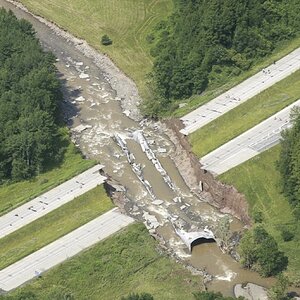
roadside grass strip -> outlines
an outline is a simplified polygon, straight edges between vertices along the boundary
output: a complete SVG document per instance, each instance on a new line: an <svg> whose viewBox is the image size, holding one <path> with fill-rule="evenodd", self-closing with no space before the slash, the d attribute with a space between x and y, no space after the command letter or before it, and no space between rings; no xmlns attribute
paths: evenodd
<svg viewBox="0 0 300 300"><path fill-rule="evenodd" d="M94 246L86 251L45 273L39 278L13 292L12 295L19 295L30 291L35 294L37 299L65 299L66 295L70 295L76 299L93 299L97 300L118 299L133 292L138 293L146 292L152 294L155 299L174 300L178 299L194 300L192 293L203 289L202 278L198 276L193 276L189 270L169 258L158 253L156 249L157 243L149 234L143 224L133 224Z"/></svg>
<svg viewBox="0 0 300 300"><path fill-rule="evenodd" d="M103 185L101 185L76 198L72 201L49 213L43 217L29 224L1 239L0 240L0 270L10 265L70 232L99 216L111 209L114 206L111 200L106 194Z"/></svg>
<svg viewBox="0 0 300 300"><path fill-rule="evenodd" d="M300 98L300 71L297 71L286 78L258 95L245 102L239 106L216 119L193 133L188 137L194 153L200 158L246 131L294 102Z"/></svg>
<svg viewBox="0 0 300 300"><path fill-rule="evenodd" d="M54 210L91 190L105 181L106 177L102 176L100 172L102 165L96 165L84 172L45 193L0 217L0 239L7 235L30 223Z"/></svg>
<svg viewBox="0 0 300 300"><path fill-rule="evenodd" d="M96 164L96 161L83 159L81 155L72 143L70 143L64 155L62 163L48 171L37 176L30 180L0 186L0 216L5 214L26 202L49 190L59 185L73 177L81 173Z"/></svg>
<svg viewBox="0 0 300 300"><path fill-rule="evenodd" d="M263 224L269 233L272 234L277 241L281 250L285 252L289 259L288 273L291 278L300 278L300 225L294 218L291 207L281 191L280 175L276 167L276 162L279 158L280 150L281 145L277 145L242 164L219 176L218 179L237 188L239 192L244 194L249 204L251 215L255 212L262 212ZM294 235L294 239L285 243L281 235L283 229L291 231Z"/></svg>
<svg viewBox="0 0 300 300"><path fill-rule="evenodd" d="M146 75L151 71L152 65L152 58L150 55L150 49L151 45L147 42L147 36L151 33L154 26L171 13L173 8L173 0L163 0L159 1L149 0L125 1L109 0L88 1L82 0L69 0L65 1L55 0L45 0L41 1L31 0L22 0L21 2L25 5L33 12L49 20L54 22L74 35L81 38L85 39L90 45L104 53L107 53L120 69L135 81L138 86L140 92L143 97L149 93L146 84ZM106 33L111 39L113 43L110 47L101 45L101 37Z"/></svg>
<svg viewBox="0 0 300 300"><path fill-rule="evenodd" d="M16 288L53 267L63 262L73 256L102 240L133 222L135 220L121 213L115 208L105 213L71 232L57 240L20 260L4 269L0 271L0 288L5 291L9 291Z"/></svg>

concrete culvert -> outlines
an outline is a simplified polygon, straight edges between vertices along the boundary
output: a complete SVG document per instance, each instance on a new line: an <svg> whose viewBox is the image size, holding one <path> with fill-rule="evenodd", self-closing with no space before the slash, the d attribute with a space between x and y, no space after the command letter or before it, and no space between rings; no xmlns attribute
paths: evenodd
<svg viewBox="0 0 300 300"><path fill-rule="evenodd" d="M191 252L193 251L193 247L194 247L201 244L211 243L215 243L216 241L212 238L199 238L197 239L192 242L190 248L191 246Z"/></svg>

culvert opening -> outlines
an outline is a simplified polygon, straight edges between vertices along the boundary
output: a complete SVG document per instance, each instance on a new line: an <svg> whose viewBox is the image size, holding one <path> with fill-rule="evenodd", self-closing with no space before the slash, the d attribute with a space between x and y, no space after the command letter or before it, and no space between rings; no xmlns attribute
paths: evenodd
<svg viewBox="0 0 300 300"><path fill-rule="evenodd" d="M198 245L203 244L215 243L216 241L212 238L207 239L205 238L199 238L195 240L191 243L191 253L193 249L193 247L194 247Z"/></svg>

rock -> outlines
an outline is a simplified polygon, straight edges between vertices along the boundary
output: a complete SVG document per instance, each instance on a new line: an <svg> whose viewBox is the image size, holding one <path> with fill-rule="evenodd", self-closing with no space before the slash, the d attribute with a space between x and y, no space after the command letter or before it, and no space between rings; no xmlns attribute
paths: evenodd
<svg viewBox="0 0 300 300"><path fill-rule="evenodd" d="M92 128L92 126L90 125L82 125L82 124L78 126L73 129L72 130L77 133L80 133L87 129Z"/></svg>
<svg viewBox="0 0 300 300"><path fill-rule="evenodd" d="M160 153L165 153L168 151L164 148L159 148L156 150Z"/></svg>
<svg viewBox="0 0 300 300"><path fill-rule="evenodd" d="M82 102L86 100L83 96L80 96L75 99L77 102Z"/></svg>
<svg viewBox="0 0 300 300"><path fill-rule="evenodd" d="M89 77L89 75L85 73L81 73L79 76L79 78L84 79L90 78Z"/></svg>
<svg viewBox="0 0 300 300"><path fill-rule="evenodd" d="M179 108L185 107L187 104L188 103L180 103L179 106Z"/></svg>
<svg viewBox="0 0 300 300"><path fill-rule="evenodd" d="M241 284L236 284L234 287L234 294L237 299L240 295L241 296L248 300L268 300L267 291L267 289L261 286L252 283L248 283L244 286Z"/></svg>
<svg viewBox="0 0 300 300"><path fill-rule="evenodd" d="M160 200L156 200L151 203L155 205L160 205L164 203L164 201Z"/></svg>

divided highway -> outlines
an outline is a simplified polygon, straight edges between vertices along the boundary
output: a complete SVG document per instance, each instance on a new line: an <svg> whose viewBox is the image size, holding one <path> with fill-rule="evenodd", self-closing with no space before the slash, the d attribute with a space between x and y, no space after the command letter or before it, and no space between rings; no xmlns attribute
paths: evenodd
<svg viewBox="0 0 300 300"><path fill-rule="evenodd" d="M0 288L4 291L9 291L40 275L44 272L93 245L130 224L134 222L132 218L120 213L119 209L115 208L79 228L26 257L4 269L0 271Z"/></svg>
<svg viewBox="0 0 300 300"><path fill-rule="evenodd" d="M94 188L104 182L106 178L100 174L100 170L104 167L101 165L96 165L88 170L45 193L8 213L0 217L0 238L1 238L17 230L35 220L47 214L57 208Z"/></svg>
<svg viewBox="0 0 300 300"><path fill-rule="evenodd" d="M290 117L290 113L293 107L297 106L300 107L300 99L294 103L264 121L237 137L203 157L200 161L203 166L202 168L211 172L215 175L219 175L240 164L279 143L281 136L281 131L291 126Z"/></svg>
<svg viewBox="0 0 300 300"><path fill-rule="evenodd" d="M300 69L300 47L289 54L263 70L241 83L224 93L181 118L185 126L181 131L184 135L188 135L214 120L237 106L270 87L299 69Z"/></svg>

